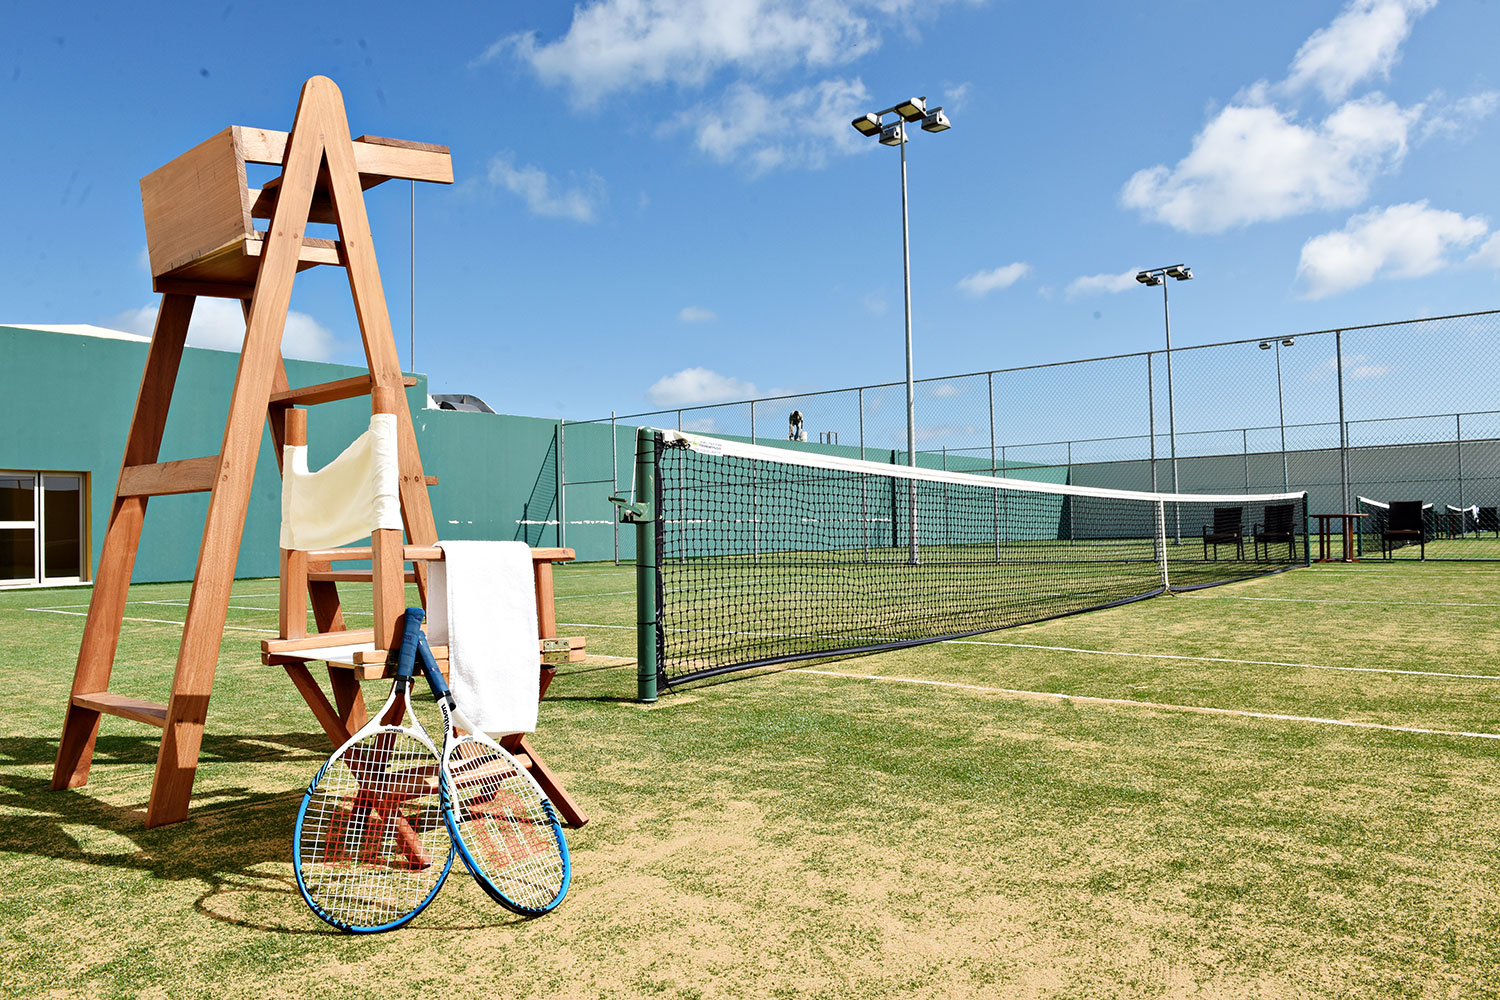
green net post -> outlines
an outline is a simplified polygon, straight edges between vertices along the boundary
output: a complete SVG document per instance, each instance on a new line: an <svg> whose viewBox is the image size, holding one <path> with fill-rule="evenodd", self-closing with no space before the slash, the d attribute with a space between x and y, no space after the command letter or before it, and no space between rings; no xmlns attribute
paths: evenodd
<svg viewBox="0 0 1500 1000"><path fill-rule="evenodd" d="M638 429L635 478L635 501L616 496L609 498L618 507L621 523L634 523L636 530L637 657L637 698L643 704L657 701L658 661L658 607L657 603L658 577L656 487L657 470L656 463L657 436L654 430L643 427Z"/></svg>
<svg viewBox="0 0 1500 1000"><path fill-rule="evenodd" d="M1311 555L1310 512L1310 493L1304 492L1302 496L1302 515L1304 534L1304 556L1303 563L1304 567L1310 567L1312 563Z"/></svg>

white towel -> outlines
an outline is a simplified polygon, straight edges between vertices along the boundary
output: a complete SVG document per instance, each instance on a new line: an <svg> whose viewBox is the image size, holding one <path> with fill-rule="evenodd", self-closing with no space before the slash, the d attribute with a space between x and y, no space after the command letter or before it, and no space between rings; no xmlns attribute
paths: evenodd
<svg viewBox="0 0 1500 1000"><path fill-rule="evenodd" d="M449 680L459 707L474 724L492 735L534 731L537 723L540 653L534 579L530 547L522 541L452 541L440 543L445 560L429 563L429 642L449 646Z"/></svg>
<svg viewBox="0 0 1500 1000"><path fill-rule="evenodd" d="M309 472L306 446L285 446L283 464L281 548L306 550L341 546L370 535L374 528L403 528L400 506L395 414L373 414L369 429L322 470Z"/></svg>

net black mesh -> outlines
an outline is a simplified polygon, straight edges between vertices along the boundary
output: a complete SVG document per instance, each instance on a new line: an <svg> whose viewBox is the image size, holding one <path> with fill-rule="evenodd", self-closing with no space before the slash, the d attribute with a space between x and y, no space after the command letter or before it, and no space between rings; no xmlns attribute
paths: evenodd
<svg viewBox="0 0 1500 1000"><path fill-rule="evenodd" d="M893 475L711 453L658 441L659 665L663 680L675 683L752 666L937 641L1114 605L1163 593L1163 563L1172 590L1194 589L1262 575L1305 560L1305 498L1256 502L1229 495L1211 502L1165 502L1126 496L1069 495L1023 489L999 489L970 482L911 480ZM912 561L912 523L916 524L916 561Z"/></svg>

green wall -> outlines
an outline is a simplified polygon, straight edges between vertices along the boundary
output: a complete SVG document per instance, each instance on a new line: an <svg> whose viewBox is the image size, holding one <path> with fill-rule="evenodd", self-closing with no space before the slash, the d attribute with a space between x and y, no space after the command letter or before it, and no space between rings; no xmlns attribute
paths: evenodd
<svg viewBox="0 0 1500 1000"><path fill-rule="evenodd" d="M90 492L91 569L96 568L148 345L141 342L0 326L0 368L11 375L0 407L6 431L0 438L0 468L88 473ZM557 545L557 421L523 417L426 409L426 379L407 392L426 471L441 481L431 492L440 537L518 539L537 545ZM185 350L160 455L163 461L218 453L239 357L238 353L191 348ZM132 580L151 583L192 578L209 495L195 494L151 499ZM274 576L278 572L279 480L268 433L264 433L237 571L238 576ZM314 469L326 464L368 425L368 400L361 398L309 408L309 462ZM287 371L294 386L363 375L364 368L290 360ZM587 559L613 558L613 530L607 526L588 537L566 539ZM578 497L579 512L608 517L607 482L591 504ZM587 435L579 435L580 462L587 458ZM633 427L618 434L633 449ZM608 453L607 424L600 445Z"/></svg>

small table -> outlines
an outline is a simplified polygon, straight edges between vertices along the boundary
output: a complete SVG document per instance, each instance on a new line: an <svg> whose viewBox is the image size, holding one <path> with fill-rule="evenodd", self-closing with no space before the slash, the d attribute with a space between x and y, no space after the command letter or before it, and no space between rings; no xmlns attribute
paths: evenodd
<svg viewBox="0 0 1500 1000"><path fill-rule="evenodd" d="M1316 561L1321 563L1333 561L1352 562L1360 561L1356 556L1351 555L1353 528L1355 519L1369 517L1368 513L1358 513L1344 512L1317 514L1311 515L1318 521L1319 547L1319 557ZM1343 555L1341 560L1335 560L1332 556L1332 537L1331 523L1335 518L1342 522L1343 546Z"/></svg>

